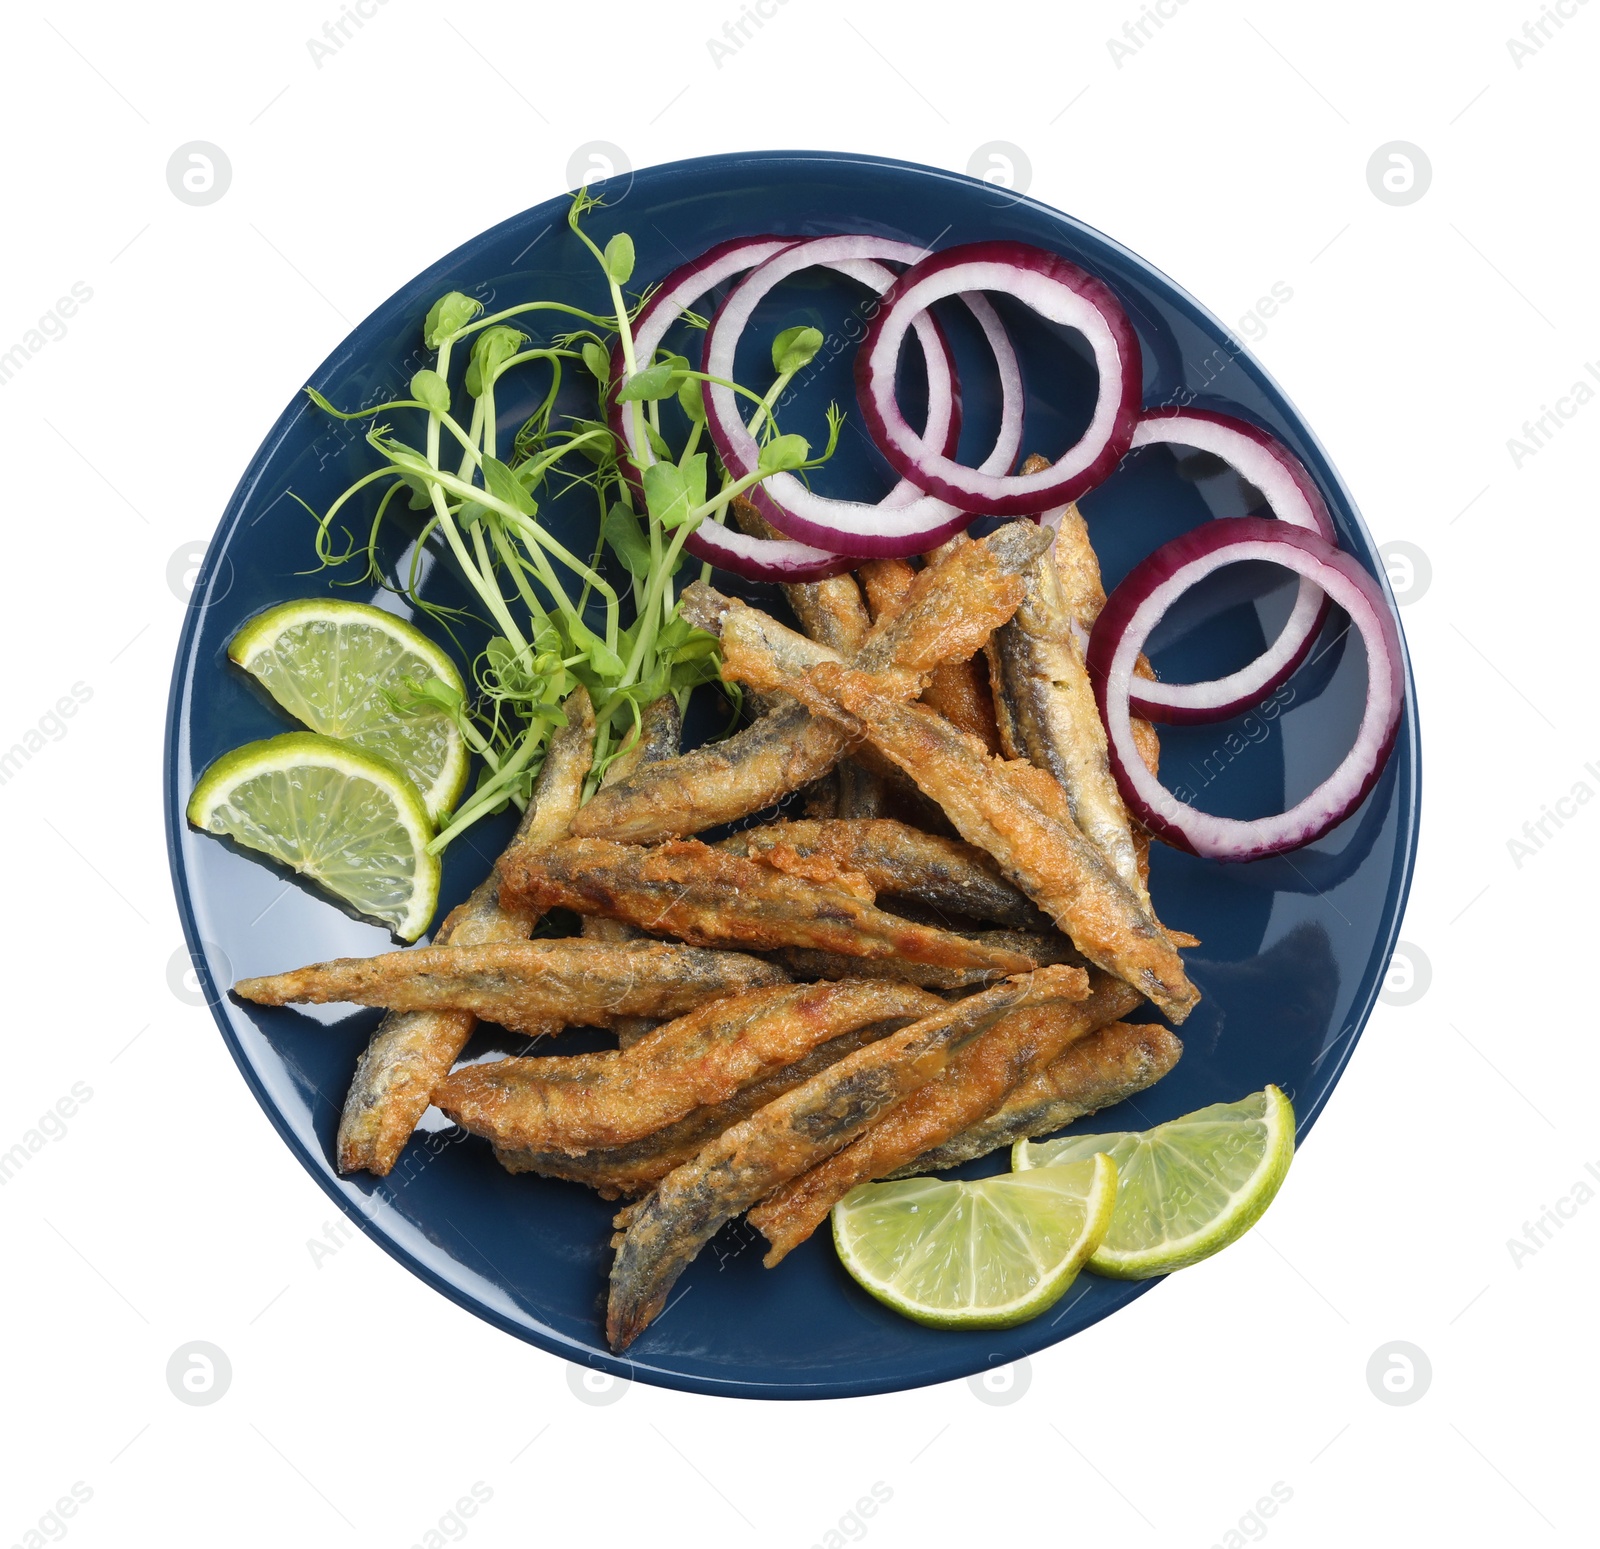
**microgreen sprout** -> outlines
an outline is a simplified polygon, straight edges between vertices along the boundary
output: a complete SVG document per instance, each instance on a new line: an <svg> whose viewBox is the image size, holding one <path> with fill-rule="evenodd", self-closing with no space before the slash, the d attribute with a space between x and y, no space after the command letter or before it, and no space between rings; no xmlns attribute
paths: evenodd
<svg viewBox="0 0 1600 1549"><path fill-rule="evenodd" d="M553 728L565 723L560 703L581 683L595 704L597 739L589 790L639 732L641 707L669 692L684 706L695 685L717 679L716 640L680 617L676 583L687 537L705 520L724 521L730 500L776 472L814 469L834 454L842 417L830 404L826 446L816 457L804 437L780 432L773 407L824 342L815 327L786 327L771 345L775 379L764 393L696 371L687 358L662 348L640 361L633 326L648 294L627 297L637 258L631 236L618 231L599 247L582 224L601 203L580 189L569 206L568 227L597 261L611 310L600 314L557 300L529 300L486 316L478 300L456 291L437 298L421 329L433 363L412 375L407 396L356 411L342 411L314 388L305 389L316 408L345 421L368 421L365 439L382 463L357 479L316 519L315 550L323 567L366 558L358 582L394 589L456 639L467 614L420 595L425 554L444 552L476 600L472 613L492 634L471 666L475 697L464 698L437 681L408 682L394 709L444 711L483 763L477 787L440 821L435 853L478 819L510 804L525 807ZM748 424L760 447L757 469L736 479L704 448L703 383L726 385L753 408ZM540 501L586 489L596 511L596 544L587 556L573 553L540 522ZM496 389L508 372L531 369L546 372L548 387L507 448L499 445ZM379 540L401 492L416 522L403 575L384 574ZM558 413L557 396L572 373L593 386L594 418ZM611 403L630 416L634 440L649 445L654 461L641 470L607 420ZM661 405L675 400L689 429L674 450L663 428ZM362 539L335 525L338 516L371 504ZM531 335L545 313L571 329L540 341ZM620 590L607 579L606 554L627 578ZM404 437L380 416L406 416ZM686 311L683 321L703 330L707 320Z"/></svg>

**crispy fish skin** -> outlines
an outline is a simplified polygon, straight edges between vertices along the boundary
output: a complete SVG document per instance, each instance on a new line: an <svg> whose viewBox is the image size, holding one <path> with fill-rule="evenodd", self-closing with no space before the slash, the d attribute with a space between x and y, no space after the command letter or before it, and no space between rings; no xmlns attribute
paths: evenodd
<svg viewBox="0 0 1600 1549"><path fill-rule="evenodd" d="M704 1145L788 1091L794 1089L856 1050L901 1028L903 1018L884 1023L867 1025L828 1041L799 1060L747 1086L723 1103L694 1110L683 1118L629 1145L596 1149L578 1155L496 1147L496 1158L511 1172L532 1172L588 1185L609 1200L646 1192L673 1170L694 1158Z"/></svg>
<svg viewBox="0 0 1600 1549"><path fill-rule="evenodd" d="M869 821L784 821L740 832L721 841L718 847L740 855L754 856L764 849L784 844L803 854L822 853L866 877L878 893L913 900L934 909L1024 930L1038 929L1044 922L1035 905L1002 876L998 866L986 852L963 841L932 835L892 819Z"/></svg>
<svg viewBox="0 0 1600 1549"><path fill-rule="evenodd" d="M1110 769L1105 731L1061 584L1055 555L1046 551L1026 578L1026 594L1014 617L992 636L987 648L1001 745L1008 758L1025 758L1054 775L1063 788L1076 825L1140 899L1148 904L1128 815Z"/></svg>
<svg viewBox="0 0 1600 1549"><path fill-rule="evenodd" d="M954 1056L942 1074L899 1103L891 1113L825 1162L788 1182L749 1213L748 1219L772 1244L763 1261L771 1269L821 1225L836 1202L857 1185L888 1176L923 1153L955 1137L992 1112L1018 1084L1100 1026L1133 1008L1140 998L1126 986L1104 975L1096 975L1095 989L1086 1001L1026 1004L1006 1014Z"/></svg>
<svg viewBox="0 0 1600 1549"><path fill-rule="evenodd" d="M848 1144L902 1099L936 1077L958 1050L1007 1012L1026 1002L1054 998L1073 969L1053 968L1016 978L953 1005L847 1056L714 1138L691 1160L664 1177L653 1192L620 1216L607 1313L607 1337L613 1351L626 1348L660 1311L680 1274L725 1222Z"/></svg>
<svg viewBox="0 0 1600 1549"><path fill-rule="evenodd" d="M507 898L539 908L565 907L581 913L603 913L700 946L735 945L762 951L801 945L868 958L897 957L949 967L993 968L1015 973L1034 966L1024 957L971 942L950 932L916 924L881 910L842 886L820 884L691 840L675 841L647 850L602 840L568 839L508 867L503 880Z"/></svg>
<svg viewBox="0 0 1600 1549"><path fill-rule="evenodd" d="M447 1073L467 1042L478 1019L469 1011L389 1011L359 1059L342 1111L336 1142L339 1171L348 1173L365 1168L382 1177L391 1170L431 1100L432 1087ZM541 844L565 835L579 804L592 759L595 725L590 697L581 686L563 703L568 723L553 733L541 773L510 850ZM488 878L447 917L434 937L433 947L478 945L527 939L536 921L530 911L500 907L498 862Z"/></svg>
<svg viewBox="0 0 1600 1549"><path fill-rule="evenodd" d="M1183 1053L1180 1040L1160 1024L1130 1024L1118 1021L1103 1027L1068 1050L1046 1068L1018 1085L995 1112L952 1139L920 1156L890 1176L906 1177L952 1167L1022 1139L1049 1135L1080 1118L1116 1104L1153 1085L1173 1068Z"/></svg>
<svg viewBox="0 0 1600 1549"><path fill-rule="evenodd" d="M722 996L787 980L783 970L746 955L657 942L601 943L568 938L421 949L330 961L275 976L238 981L235 993L262 1004L351 1002L403 1010L464 1010L515 1031L543 1034L567 1025L602 1026L624 1016L676 1016Z"/></svg>
<svg viewBox="0 0 1600 1549"><path fill-rule="evenodd" d="M856 981L836 983L772 986L728 997L664 1024L597 1070L574 1078L549 1070L549 1058L508 1059L458 1070L435 1089L434 1102L454 1121L506 1148L574 1154L636 1142L702 1108L726 1102L740 1090L860 1026L900 1019L903 1025L942 1008L937 997L909 985Z"/></svg>
<svg viewBox="0 0 1600 1549"><path fill-rule="evenodd" d="M729 739L650 766L595 796L574 819L573 834L639 843L686 835L760 811L830 771L847 751L847 739L831 721L814 719L803 706L786 702ZM953 556L954 568L939 567L944 585L929 588L888 626L871 634L855 660L871 671L938 660L938 644L964 606L1004 606L1017 577L1051 539L1033 523L1011 523Z"/></svg>
<svg viewBox="0 0 1600 1549"><path fill-rule="evenodd" d="M1010 880L1045 910L1091 962L1123 980L1155 1002L1172 1021L1180 1023L1199 998L1163 928L1076 827L1060 788L1051 776L1029 764L991 758L977 740L964 735L924 707L878 695L871 676L824 664L793 684L795 693L809 695L819 713L843 713L941 805L961 836L992 854Z"/></svg>

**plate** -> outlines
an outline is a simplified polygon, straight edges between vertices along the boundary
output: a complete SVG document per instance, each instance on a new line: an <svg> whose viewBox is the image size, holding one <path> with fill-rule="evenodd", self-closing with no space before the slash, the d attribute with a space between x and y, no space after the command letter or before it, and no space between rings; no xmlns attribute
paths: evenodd
<svg viewBox="0 0 1600 1549"><path fill-rule="evenodd" d="M226 662L226 643L244 620L282 599L320 593L373 598L349 571L311 573L310 521L294 496L321 511L374 457L359 435L296 399L277 420L239 484L198 574L176 657L166 742L165 803L174 884L189 946L219 1029L253 1092L296 1157L355 1222L406 1268L487 1321L558 1356L631 1379L719 1395L777 1398L864 1395L960 1378L1031 1354L1095 1323L1153 1287L1084 1276L1050 1314L1008 1332L936 1332L904 1321L859 1290L840 1268L826 1230L767 1272L753 1230L728 1226L689 1269L666 1311L622 1359L606 1351L601 1334L611 1208L576 1185L503 1173L486 1145L433 1116L387 1180L337 1175L334 1132L352 1069L380 1013L343 1007L266 1009L232 999L232 981L323 959L391 949L392 938L241 851L186 828L182 808L198 774L224 751L288 728L280 713ZM1204 938L1185 958L1204 998L1181 1031L1186 1053L1175 1071L1147 1093L1089 1122L1099 1129L1140 1127L1277 1082L1294 1098L1303 1142L1346 1063L1382 984L1411 877L1417 834L1420 742L1409 672L1405 721L1386 771L1360 811L1317 845L1283 858L1226 867L1155 846L1151 889L1164 919ZM1323 491L1344 546L1381 580L1383 572L1351 498L1294 407L1222 324L1149 264L1076 220L999 187L924 166L830 152L722 155L649 168L599 186L609 205L589 218L592 235L627 229L638 247L637 286L732 235L863 230L931 246L1007 237L1053 249L1101 276L1119 295L1145 347L1145 404L1182 401L1237 414L1274 432L1303 459ZM494 308L537 296L604 298L595 264L565 228L565 195L520 214L461 246L378 307L308 379L339 406L394 397L420 364L420 320L439 293L459 288ZM1337 763L1360 716L1365 671L1361 644L1331 629L1273 713L1218 726L1167 730L1162 768L1210 809L1242 816L1282 809ZM1249 493L1217 467L1148 448L1082 503L1110 586L1156 544L1209 516L1246 514ZM816 438L830 396L852 413L836 460L814 476L820 489L858 490L891 481L857 424L849 375L863 299L842 280L808 275L778 289L750 332L749 381L772 329L811 321L829 340L783 425ZM1288 589L1246 586L1210 596L1156 644L1155 661L1169 676L1196 677L1245 661L1287 609ZM1071 336L1035 325L1013 328L1030 386L1027 447L1060 448L1088 421L1094 372ZM964 396L962 461L979 460L998 412L981 353L951 322ZM446 852L441 912L481 880L510 829L506 818L468 833ZM541 516L579 551L593 542L592 517L556 504ZM424 555L425 589L441 601L464 600L445 563ZM691 736L716 729L712 695L701 690ZM502 396L504 436L528 409ZM740 586L745 597L781 607L775 588Z"/></svg>

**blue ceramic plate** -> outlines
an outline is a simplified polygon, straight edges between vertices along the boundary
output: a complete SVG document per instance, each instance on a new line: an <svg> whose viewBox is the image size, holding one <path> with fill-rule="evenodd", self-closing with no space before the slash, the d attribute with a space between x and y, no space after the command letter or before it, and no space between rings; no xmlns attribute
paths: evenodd
<svg viewBox="0 0 1600 1549"><path fill-rule="evenodd" d="M774 1271L763 1270L753 1231L728 1227L688 1270L667 1311L621 1360L606 1352L601 1334L611 1208L578 1186L502 1172L486 1145L441 1123L415 1139L390 1179L337 1176L332 1143L348 1080L379 1013L342 1007L270 1010L238 1003L227 992L236 978L393 946L390 937L246 854L186 828L182 808L199 772L226 750L289 728L280 714L225 662L226 644L241 623L272 603L331 590L346 573L312 574L310 522L291 494L322 510L374 457L358 435L296 398L273 427L239 485L200 571L176 658L166 752L166 809L175 886L189 944L224 1040L284 1140L335 1201L399 1262L478 1316L555 1354L636 1379L702 1392L759 1397L831 1397L890 1391L964 1376L1032 1353L1101 1320L1150 1287L1084 1276L1054 1311L1009 1332L934 1332L903 1320L862 1293L843 1272L823 1231ZM1164 919L1205 939L1186 959L1204 998L1181 1031L1186 1054L1170 1077L1090 1127L1136 1128L1276 1082L1294 1097L1303 1139L1347 1061L1380 987L1408 889L1416 843L1420 752L1411 699L1396 751L1363 808L1321 843L1287 857L1229 867L1154 847L1152 890ZM602 186L609 205L590 218L593 235L629 230L638 249L635 285L656 279L711 244L740 234L869 231L932 246L1003 237L1052 248L1101 276L1120 296L1145 348L1144 402L1190 402L1240 415L1273 431L1303 459L1322 488L1345 547L1382 578L1354 504L1301 417L1226 328L1136 255L1067 216L983 182L920 166L856 156L799 152L719 156L648 169ZM541 205L470 241L383 303L309 379L346 407L394 397L420 363L420 320L439 293L458 288L495 306L555 295L605 309L596 267L565 227L565 197ZM1360 716L1365 669L1362 645L1332 627L1276 714L1165 733L1162 772L1208 809L1244 817L1279 810L1300 797L1339 761ZM1248 514L1252 495L1218 467L1150 448L1083 502L1110 586L1157 543L1211 516ZM816 324L831 342L783 426L817 438L829 397L855 413L849 374L862 297L840 279L804 275L778 290L752 330L739 377L755 381L770 333L796 321ZM1155 643L1157 667L1177 678L1207 677L1248 660L1288 609L1288 589L1233 572L1229 589L1206 594ZM1030 387L1026 446L1057 454L1088 420L1095 375L1075 340L1008 308ZM995 430L991 367L951 314L965 403L962 460L978 461ZM447 851L441 912L482 878L509 829L485 823ZM815 477L823 490L887 488L887 472L862 435L848 427L836 460ZM592 516L557 504L542 515L580 553L592 546ZM461 600L446 563L429 562L426 588L442 601ZM717 724L712 691L700 690L699 736ZM528 411L501 388L505 436ZM744 594L781 609L775 588L742 587Z"/></svg>

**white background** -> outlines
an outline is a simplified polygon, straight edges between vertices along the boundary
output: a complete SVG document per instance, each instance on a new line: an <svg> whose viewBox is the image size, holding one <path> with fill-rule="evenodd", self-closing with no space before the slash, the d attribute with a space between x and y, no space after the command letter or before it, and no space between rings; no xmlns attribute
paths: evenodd
<svg viewBox="0 0 1600 1549"><path fill-rule="evenodd" d="M1137 1L949 9L791 0L719 66L706 42L739 14L732 1L576 7L390 0L319 66L306 43L339 14L333 0L263 6L49 6L8 22L0 350L82 281L93 298L3 386L5 746L81 682L93 697L0 791L10 872L0 1151L82 1081L93 1096L4 1186L0 1543L19 1543L76 1481L93 1494L64 1525L74 1543L423 1543L428 1531L481 1543L823 1544L830 1529L883 1547L969 1540L1159 1544L1590 1543L1599 1208L1573 1191L1600 1153L1594 1110L1592 887L1600 811L1588 805L1518 867L1507 842L1600 761L1592 676L1596 557L1592 405L1517 467L1506 443L1600 359L1592 204L1600 5L1585 5L1518 65L1507 46L1537 2L1417 6L1190 0L1118 65L1106 42L1140 14ZM965 1383L851 1403L738 1405L635 1386L604 1408L575 1397L564 1364L460 1312L359 1236L316 1258L308 1244L339 1218L260 1113L183 975L160 824L161 727L190 551L209 535L256 443L315 363L396 286L474 233L565 188L571 153L592 140L616 142L637 166L724 149L797 146L873 151L959 169L988 141L1022 149L1035 195L1128 243L1232 323L1280 281L1294 293L1253 348L1321 435L1378 540L1416 544L1432 568L1404 606L1426 737L1424 837L1404 937L1432 967L1426 994L1380 1008L1262 1231L1033 1363L1025 1393L987 1405ZM232 1387L210 1407L179 1404L164 1378L169 1356L198 1339L227 1352ZM195 208L168 191L168 157L194 139L222 146L233 168L226 196ZM1394 207L1369 190L1368 157L1393 139L1422 147L1433 169L1425 197ZM1378 1401L1367 1362L1398 1339L1427 1353L1432 1386L1406 1407ZM1571 1217L1519 1262L1507 1242L1561 1200ZM846 1516L876 1482L892 1494L870 1519ZM490 1497L470 1519L446 1516L476 1482ZM1277 1482L1288 1498L1270 1518L1247 1516Z"/></svg>

